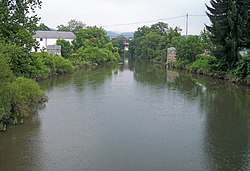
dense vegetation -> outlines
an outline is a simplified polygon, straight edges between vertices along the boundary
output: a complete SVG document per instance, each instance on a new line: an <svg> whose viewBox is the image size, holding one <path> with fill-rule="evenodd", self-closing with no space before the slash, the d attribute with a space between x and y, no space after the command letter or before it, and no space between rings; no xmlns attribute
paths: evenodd
<svg viewBox="0 0 250 171"><path fill-rule="evenodd" d="M50 31L53 29L51 29L43 23L41 23L37 26L36 30L45 31Z"/></svg>
<svg viewBox="0 0 250 171"><path fill-rule="evenodd" d="M100 65L117 63L120 59L120 55L124 55L124 41L122 37L114 40L111 42L105 30L96 26L90 27L80 21L70 20L66 26L60 25L56 28L60 31L71 31L76 35L76 39L72 43L65 40L58 40L57 44L61 46L62 50L62 56L49 54L45 52L39 53L30 53L31 48L36 46L37 42L32 37L36 30L52 30L43 23L37 26L39 19L35 13L35 9L41 8L41 0L34 0L12 1L4 0L0 2L0 69L0 131L5 130L8 123L18 124L23 122L23 118L35 112L41 102L46 101L46 96L39 86L34 80L47 78L53 75L73 72L75 68L85 65ZM150 27L144 26L138 29L134 34L134 38L130 43L129 52L131 60L144 60L160 64L166 64L167 48L175 47L177 54L177 60L174 66L179 68L183 68L200 73L214 73L221 72L233 77L240 77L250 82L250 53L245 53L250 47L250 1L246 0L212 0L207 13L211 21L212 25L203 30L200 35L194 36L181 36L179 27L171 28L166 23L160 22L155 24ZM210 54L203 54L205 50Z"/></svg>
<svg viewBox="0 0 250 171"><path fill-rule="evenodd" d="M35 9L40 8L41 8L41 1L39 0L21 0L23 1L15 0L2 0L0 3L0 36L0 40L2 40L6 43L9 43L17 45L22 47L26 46L25 47L30 50L33 45L34 47L35 41L32 37L34 34L37 26L36 25L39 19L35 13Z"/></svg>
<svg viewBox="0 0 250 171"><path fill-rule="evenodd" d="M38 107L46 100L46 96L36 81L33 80L46 78L55 74L68 73L73 72L74 67L70 61L60 56L49 54L44 52L42 53L30 53L31 48L37 44L32 37L36 29L40 28L44 30L50 29L42 23L38 28L37 23L39 19L34 13L36 8L41 8L41 1L37 0L21 1L5 1L5 0L0 3L1 14L0 12L0 40L1 38L0 47L0 125L0 131L5 130L8 123L16 124L23 123L24 118L36 112Z"/></svg>
<svg viewBox="0 0 250 171"><path fill-rule="evenodd" d="M118 53L118 49L114 47L107 36L106 32L102 28L92 27L88 27L84 24L75 20L69 21L68 26L59 25L58 30L69 31L73 31L77 37L73 44L64 40L58 40L57 44L62 46L62 56L50 54L45 52L39 53L31 53L31 48L36 46L37 43L33 37L35 30L42 30L47 31L51 30L49 27L42 23L37 27L37 23L39 19L34 10L41 7L41 1L37 0L11 1L3 0L0 4L0 41L0 99L0 131L5 130L8 123L16 124L23 123L24 118L36 112L39 105L46 100L46 96L38 84L35 80L47 78L53 75L73 72L78 65L87 64L91 64L100 65L106 63L116 63L120 58Z"/></svg>
<svg viewBox="0 0 250 171"><path fill-rule="evenodd" d="M167 24L162 22L158 22L160 23L155 24L150 27L144 26L140 28L134 33L134 37L133 41L130 42L130 54L132 58L136 58L143 59L148 61L157 62L164 62L166 58L167 50L167 48L172 46L173 42L173 41L176 37L180 37L180 29L176 27L177 28L169 28Z"/></svg>
<svg viewBox="0 0 250 171"><path fill-rule="evenodd" d="M86 62L97 63L98 65L110 62L115 62L119 60L119 58L118 49L114 47L106 33L102 28L94 27L87 27L85 28L80 30L76 32L76 38L73 42L74 47L76 51L75 55L78 60Z"/></svg>
<svg viewBox="0 0 250 171"><path fill-rule="evenodd" d="M36 112L36 110L40 103L46 100L46 97L44 93L41 89L39 85L32 79L24 78L24 76L28 75L32 75L26 70L32 71L32 66L26 61L22 61L22 58L28 56L25 52L25 50L19 47L16 47L13 45L0 44L0 68L1 66L0 75L0 131L5 130L8 123L18 124L19 123L23 123L23 118L28 116ZM3 51L4 48L8 50L14 49L14 51ZM13 53L17 52L21 52L14 55ZM27 67L27 69L21 67Z"/></svg>
<svg viewBox="0 0 250 171"><path fill-rule="evenodd" d="M242 82L250 84L250 53L246 51L250 49L250 5L250 1L242 0L237 1L229 0L221 1L213 0L211 3L212 7L207 6L208 10L208 15L211 21L212 25L203 30L200 35L194 36L180 36L180 29L176 28L175 29L169 28L167 24L161 22L153 25L151 27L143 26L136 31L134 35L134 40L130 42L130 58L135 59L146 60L151 62L165 64L167 55L167 49L170 47L175 47L176 49L177 60L174 65L174 67L180 68L199 73L211 75L220 75L221 78L232 78L239 77Z"/></svg>
<svg viewBox="0 0 250 171"><path fill-rule="evenodd" d="M234 67L240 59L239 51L250 47L250 0L212 0L211 3L211 7L207 6L208 11L207 13L210 20L212 24L211 26L207 26L207 28L211 33L210 37L212 42L216 45L217 49L217 56L220 61L222 65L226 65L226 67Z"/></svg>
<svg viewBox="0 0 250 171"><path fill-rule="evenodd" d="M57 44L61 46L62 50L62 56L70 60L73 64L77 66L86 65L96 65L111 64L116 63L120 60L120 56L118 52L118 48L114 46L107 35L106 31L103 29L95 26L91 27L86 25L79 21L74 20L70 20L67 26L61 25L57 26L58 30L67 31L72 31L76 35L76 39L71 43L64 40L57 40Z"/></svg>
<svg viewBox="0 0 250 171"><path fill-rule="evenodd" d="M3 0L0 4L0 41L0 82L0 131L5 130L8 123L18 124L23 122L23 118L35 112L41 101L46 100L46 96L39 86L35 81L27 78L31 78L33 72L35 72L36 66L33 66L36 62L29 53L31 47L35 45L35 40L31 37L34 33L38 19L36 15L33 15L35 8L40 8L41 3L39 0L19 1L9 1Z"/></svg>

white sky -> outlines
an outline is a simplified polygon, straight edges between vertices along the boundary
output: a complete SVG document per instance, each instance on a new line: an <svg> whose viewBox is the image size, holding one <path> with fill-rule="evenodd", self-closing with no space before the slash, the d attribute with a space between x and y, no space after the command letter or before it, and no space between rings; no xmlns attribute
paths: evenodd
<svg viewBox="0 0 250 171"><path fill-rule="evenodd" d="M64 0L42 0L42 9L37 11L38 16L41 17L41 23L44 23L52 28L56 28L56 26L62 24L66 25L70 19L75 19L84 23L90 26L96 25L99 26L104 26L118 24L122 24L149 21L185 15L188 13L192 15L205 15L205 9L206 11L205 3L209 5L209 0L173 0L175 1L167 0ZM201 17L189 17L189 34L199 34L204 27L204 23L209 24L209 19L205 16ZM104 29L108 31L125 32L136 31L139 26L155 24L153 23L149 23L110 27L104 27ZM182 18L163 21L173 27L178 26L182 28L184 35L185 31L185 26L186 20L185 17Z"/></svg>

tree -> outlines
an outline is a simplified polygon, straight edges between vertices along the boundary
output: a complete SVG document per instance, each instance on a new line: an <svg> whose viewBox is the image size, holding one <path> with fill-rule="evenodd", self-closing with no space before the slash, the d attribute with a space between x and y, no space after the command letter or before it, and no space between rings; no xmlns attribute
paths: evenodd
<svg viewBox="0 0 250 171"><path fill-rule="evenodd" d="M177 53L177 59L180 60L189 60L187 61L192 62L196 60L197 55L201 54L202 53L204 49L203 48L203 42L200 38L199 36L190 36L186 37L180 37L176 39L178 40L174 40Z"/></svg>
<svg viewBox="0 0 250 171"><path fill-rule="evenodd" d="M96 64L100 65L106 63L113 63L118 62L119 59L120 61L120 57L118 52L118 48L113 46L105 30L101 28L95 26L93 27L89 27L83 28L76 32L76 38L73 42L75 52L73 56L81 63Z"/></svg>
<svg viewBox="0 0 250 171"><path fill-rule="evenodd" d="M208 10L207 14L211 21L212 25L210 26L206 26L211 33L211 40L217 47L219 54L220 61L223 62L223 60L228 67L234 67L239 59L239 51L244 48L250 48L250 23L249 25L250 17L250 0L211 0L211 7L206 5Z"/></svg>
<svg viewBox="0 0 250 171"><path fill-rule="evenodd" d="M35 44L35 41L32 36L33 36L37 26L36 25L39 19L35 13L35 9L41 7L41 1L39 0L1 0L0 5L0 39L7 43L11 43L15 44L19 46L25 47L29 49Z"/></svg>
<svg viewBox="0 0 250 171"><path fill-rule="evenodd" d="M203 48L204 50L208 50L212 53L215 53L216 49L215 45L212 43L211 38L211 34L205 27L200 33L200 39L202 40L203 44Z"/></svg>
<svg viewBox="0 0 250 171"><path fill-rule="evenodd" d="M67 58L69 58L73 50L72 48L73 48L70 42L62 39L63 40L57 40L56 44L61 46L61 53L62 57Z"/></svg>
<svg viewBox="0 0 250 171"><path fill-rule="evenodd" d="M103 48L105 45L106 44L110 42L109 37L108 38L106 31L103 29L95 26L93 27L88 27L81 29L74 34L76 34L76 38L73 42L73 43L75 50L76 50L82 47L95 46L101 48Z"/></svg>
<svg viewBox="0 0 250 171"><path fill-rule="evenodd" d="M74 19L73 19L69 21L67 26L61 25L57 26L57 30L60 31L67 31L76 32L80 30L81 29L86 27L86 25L80 21L78 21Z"/></svg>
<svg viewBox="0 0 250 171"><path fill-rule="evenodd" d="M125 46L124 41L126 38L122 36L117 38L112 39L112 42L114 46L118 48L118 50L119 54L123 54L124 52L124 50Z"/></svg>
<svg viewBox="0 0 250 171"><path fill-rule="evenodd" d="M145 59L149 61L153 61L158 63L160 62L164 62L167 54L167 48L171 46L172 46L173 42L172 40L176 37L180 37L180 31L181 31L178 27L174 28L168 27L168 24L161 22L154 24L150 27L144 26L138 29L134 34L134 39L130 42L129 49L130 57L133 58Z"/></svg>
<svg viewBox="0 0 250 171"><path fill-rule="evenodd" d="M37 28L37 30L44 31L51 31L51 29L43 23L41 23Z"/></svg>

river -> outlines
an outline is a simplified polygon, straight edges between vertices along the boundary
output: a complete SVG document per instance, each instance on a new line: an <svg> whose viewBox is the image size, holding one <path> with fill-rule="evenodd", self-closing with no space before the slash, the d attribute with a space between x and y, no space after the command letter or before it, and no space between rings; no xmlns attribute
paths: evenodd
<svg viewBox="0 0 250 171"><path fill-rule="evenodd" d="M143 63L136 63L115 68L101 68L82 70L73 74L49 79L41 83L47 94L49 99L48 103L34 116L25 120L25 124L18 126L9 126L7 131L0 134L0 171L6 171L13 170L24 171L35 170L42 171L59 170L57 171L68 170L113 171L161 171L166 170L173 171L186 170L190 171L213 170L227 171L232 170L250 170L250 90L245 87L241 87L219 80L213 80L208 77L196 76L189 73L168 71Z"/></svg>

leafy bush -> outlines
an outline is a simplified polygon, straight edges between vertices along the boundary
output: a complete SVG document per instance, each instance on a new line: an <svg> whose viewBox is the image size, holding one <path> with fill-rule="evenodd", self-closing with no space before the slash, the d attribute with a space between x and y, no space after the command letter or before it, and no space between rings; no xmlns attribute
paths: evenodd
<svg viewBox="0 0 250 171"><path fill-rule="evenodd" d="M174 62L174 67L180 69L185 69L187 65L188 66L190 63L190 61L188 60L178 60Z"/></svg>
<svg viewBox="0 0 250 171"><path fill-rule="evenodd" d="M4 84L0 83L0 131L5 130L8 123L12 123L14 124L21 123L23 122L23 118L29 116L37 111L37 108L42 101L43 103L46 99L46 97L44 93L41 89L39 85L33 80L25 78L20 77L18 78L12 82L8 82Z"/></svg>
<svg viewBox="0 0 250 171"><path fill-rule="evenodd" d="M177 59L188 60L192 62L196 60L197 55L201 54L202 53L204 49L203 48L203 43L199 36L189 36L187 37L180 37L180 38L175 40L175 44L177 55Z"/></svg>
<svg viewBox="0 0 250 171"><path fill-rule="evenodd" d="M106 32L101 28L95 26L93 27L88 27L81 29L77 32L76 33L76 38L73 42L75 53L72 55L70 60L75 64L77 65L88 64L96 64L101 65L107 63L113 63L117 62L120 58L120 56L118 52L118 48L113 45L109 39Z"/></svg>
<svg viewBox="0 0 250 171"><path fill-rule="evenodd" d="M30 65L31 65L29 71L29 78L39 79L43 78L47 78L47 77L51 76L51 71L48 66L46 66L44 58L43 59L39 53L33 53L31 54L32 58Z"/></svg>
<svg viewBox="0 0 250 171"><path fill-rule="evenodd" d="M32 53L33 58L37 60L37 62L39 62L44 65L43 66L39 71L45 74L43 75L45 76L50 76L57 73L69 73L73 72L74 68L70 61L69 60L57 55L49 54L45 52L41 52L43 53Z"/></svg>
<svg viewBox="0 0 250 171"><path fill-rule="evenodd" d="M16 45L11 45L1 44L0 42L0 53L5 56L9 64L11 69L15 76L20 77L32 78L36 79L47 78L47 77L52 75L57 68L54 65L54 58L58 58L57 57L56 55L51 55L47 53L43 52L44 53L29 53L25 48L14 46ZM64 61L68 66L68 61L66 61L61 57L60 57L62 61Z"/></svg>
<svg viewBox="0 0 250 171"><path fill-rule="evenodd" d="M6 124L9 118L10 118L11 112L11 102L10 91L9 84L4 84L6 85L0 84L0 131L6 129Z"/></svg>
<svg viewBox="0 0 250 171"><path fill-rule="evenodd" d="M13 73L11 70L5 55L1 54L0 55L0 94L0 131L6 129L6 123L11 113L11 100L10 93L9 82L13 81L15 78Z"/></svg>
<svg viewBox="0 0 250 171"><path fill-rule="evenodd" d="M67 73L72 73L74 70L74 68L72 64L68 59L64 59L63 57L56 55L51 55L53 59L52 60L54 64L55 70L56 68L56 73L62 73L60 72Z"/></svg>
<svg viewBox="0 0 250 171"><path fill-rule="evenodd" d="M109 63L113 63L117 62L120 58L118 52L116 52L114 53L107 48L89 47L85 48L83 48L79 49L76 53L76 55L80 62L81 61L87 63L96 63L100 65L100 64Z"/></svg>
<svg viewBox="0 0 250 171"><path fill-rule="evenodd" d="M102 29L104 28L99 28L95 26L93 27L88 27L80 29L75 33L76 35L76 39L72 42L74 46L74 49L77 50L81 48L96 47L100 48L104 48L106 44L110 42L109 37L108 38L106 31Z"/></svg>
<svg viewBox="0 0 250 171"><path fill-rule="evenodd" d="M6 55L0 53L0 69L1 67L0 72L0 81L1 85L11 81L13 81L14 77L13 71L12 73L8 60L9 60L8 56L7 58Z"/></svg>
<svg viewBox="0 0 250 171"><path fill-rule="evenodd" d="M193 62L189 67L190 69L195 70L201 70L206 71L210 72L208 71L213 71L215 67L216 61L217 61L216 57L212 56L199 56L198 59Z"/></svg>
<svg viewBox="0 0 250 171"><path fill-rule="evenodd" d="M67 58L65 59L69 58L72 53L73 49L73 47L70 42L62 39L63 40L57 40L56 44L61 46L61 53L62 57Z"/></svg>
<svg viewBox="0 0 250 171"><path fill-rule="evenodd" d="M237 66L235 70L233 72L235 76L239 76L244 78L248 76L249 74L250 76L250 54L246 55L248 56L242 56L239 60L239 61L236 66Z"/></svg>
<svg viewBox="0 0 250 171"><path fill-rule="evenodd" d="M8 60L10 67L14 74L14 75L18 76L22 76L29 77L31 65L30 66L31 61L31 57L29 54L28 50L22 47L19 47L15 45L9 45L0 43L0 53L4 55Z"/></svg>
<svg viewBox="0 0 250 171"><path fill-rule="evenodd" d="M46 97L44 93L41 89L39 85L33 80L25 78L20 77L10 84L11 100L11 113L12 111L10 118L13 124L17 124L18 122L22 122L22 118L29 116L35 112L36 112L38 105L39 107L40 102L45 101Z"/></svg>
<svg viewBox="0 0 250 171"><path fill-rule="evenodd" d="M134 34L134 38L129 44L129 50L130 56L132 60L136 59L140 59L157 63L165 63L166 54L167 52L166 48L173 46L173 41L177 36L178 38L181 36L180 31L181 31L178 27L174 28L169 27L167 23L159 22L155 24L154 23L151 27L145 26L144 26L138 29Z"/></svg>

